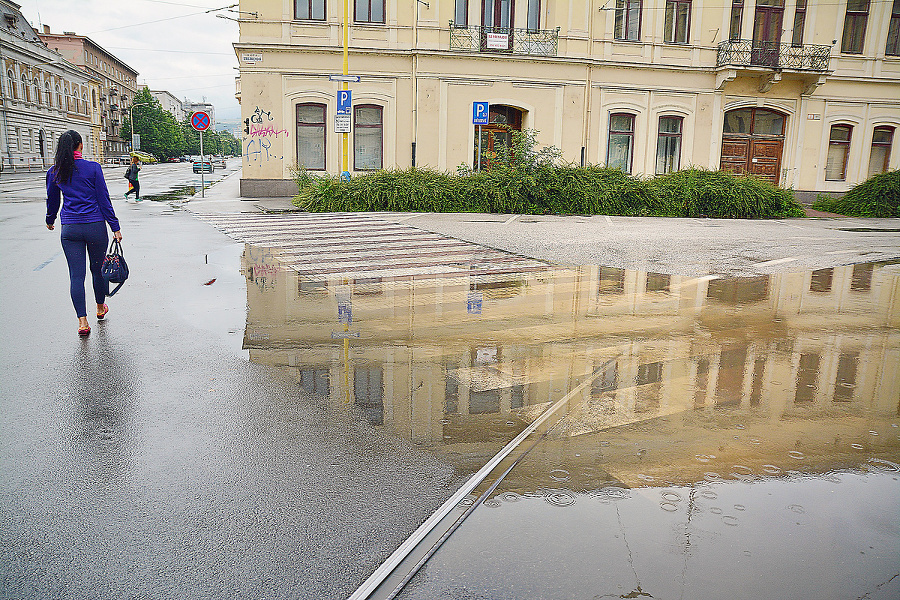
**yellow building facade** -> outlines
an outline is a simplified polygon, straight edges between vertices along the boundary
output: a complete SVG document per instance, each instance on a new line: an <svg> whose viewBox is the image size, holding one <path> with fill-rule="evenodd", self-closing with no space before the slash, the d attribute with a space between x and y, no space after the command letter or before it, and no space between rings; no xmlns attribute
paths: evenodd
<svg viewBox="0 0 900 600"><path fill-rule="evenodd" d="M875 173L900 167L900 154L895 149L900 113L900 1L858 0L737 0L713 3L694 0L612 0L608 1L478 0L349 0L348 55L351 97L348 171L359 173L382 168L427 167L449 171L478 162L478 128L473 123L473 103L489 103L488 124L481 127L481 149L486 153L508 140L506 128L538 130L538 144L558 146L567 162L616 166L632 174L647 176L693 166L758 174L809 198L818 193L843 192ZM335 175L342 171L342 134L335 132L343 57L344 2L323 0L241 0L240 41L235 45L240 71L238 87L244 122L242 196L290 195L297 191L290 175L294 167Z"/></svg>

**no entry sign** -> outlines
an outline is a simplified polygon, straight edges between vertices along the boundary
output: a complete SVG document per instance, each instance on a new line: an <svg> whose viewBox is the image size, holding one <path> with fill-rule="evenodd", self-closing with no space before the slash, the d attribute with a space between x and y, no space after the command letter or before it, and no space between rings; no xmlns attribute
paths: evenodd
<svg viewBox="0 0 900 600"><path fill-rule="evenodd" d="M207 112L201 111L197 111L192 114L191 119L191 124L194 129L198 131L204 131L208 129L210 125L210 118Z"/></svg>

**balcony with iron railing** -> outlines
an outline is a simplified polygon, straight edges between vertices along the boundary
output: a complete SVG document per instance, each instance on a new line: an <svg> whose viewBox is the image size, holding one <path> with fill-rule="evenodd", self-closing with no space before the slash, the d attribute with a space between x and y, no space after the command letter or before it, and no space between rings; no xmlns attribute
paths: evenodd
<svg viewBox="0 0 900 600"><path fill-rule="evenodd" d="M729 40L719 43L717 51L717 67L725 68L757 67L759 68L823 73L828 71L831 52L831 45L797 45L781 43L746 40Z"/></svg>
<svg viewBox="0 0 900 600"><path fill-rule="evenodd" d="M477 26L459 26L450 20L450 50L454 51L539 56L556 56L558 51L559 28L551 30L540 30L516 28Z"/></svg>

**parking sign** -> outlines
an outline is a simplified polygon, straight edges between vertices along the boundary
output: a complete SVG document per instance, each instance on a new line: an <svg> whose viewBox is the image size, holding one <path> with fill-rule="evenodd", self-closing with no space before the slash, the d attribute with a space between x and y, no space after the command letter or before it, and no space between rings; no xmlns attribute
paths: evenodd
<svg viewBox="0 0 900 600"><path fill-rule="evenodd" d="M337 113L351 114L352 100L351 90L338 90L337 100L338 98L337 107Z"/></svg>
<svg viewBox="0 0 900 600"><path fill-rule="evenodd" d="M473 124L478 125L489 125L489 102L473 102Z"/></svg>

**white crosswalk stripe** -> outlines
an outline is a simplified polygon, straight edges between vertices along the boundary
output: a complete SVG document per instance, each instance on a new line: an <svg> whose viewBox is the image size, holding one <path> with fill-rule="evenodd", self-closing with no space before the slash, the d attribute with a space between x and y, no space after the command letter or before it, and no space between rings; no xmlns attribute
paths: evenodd
<svg viewBox="0 0 900 600"><path fill-rule="evenodd" d="M304 276L361 278L392 277L457 277L461 275L488 275L548 269L548 263L384 220L368 213L331 213L325 214L289 213L274 215L196 215L234 239L255 246L263 247L271 251L284 266Z"/></svg>

